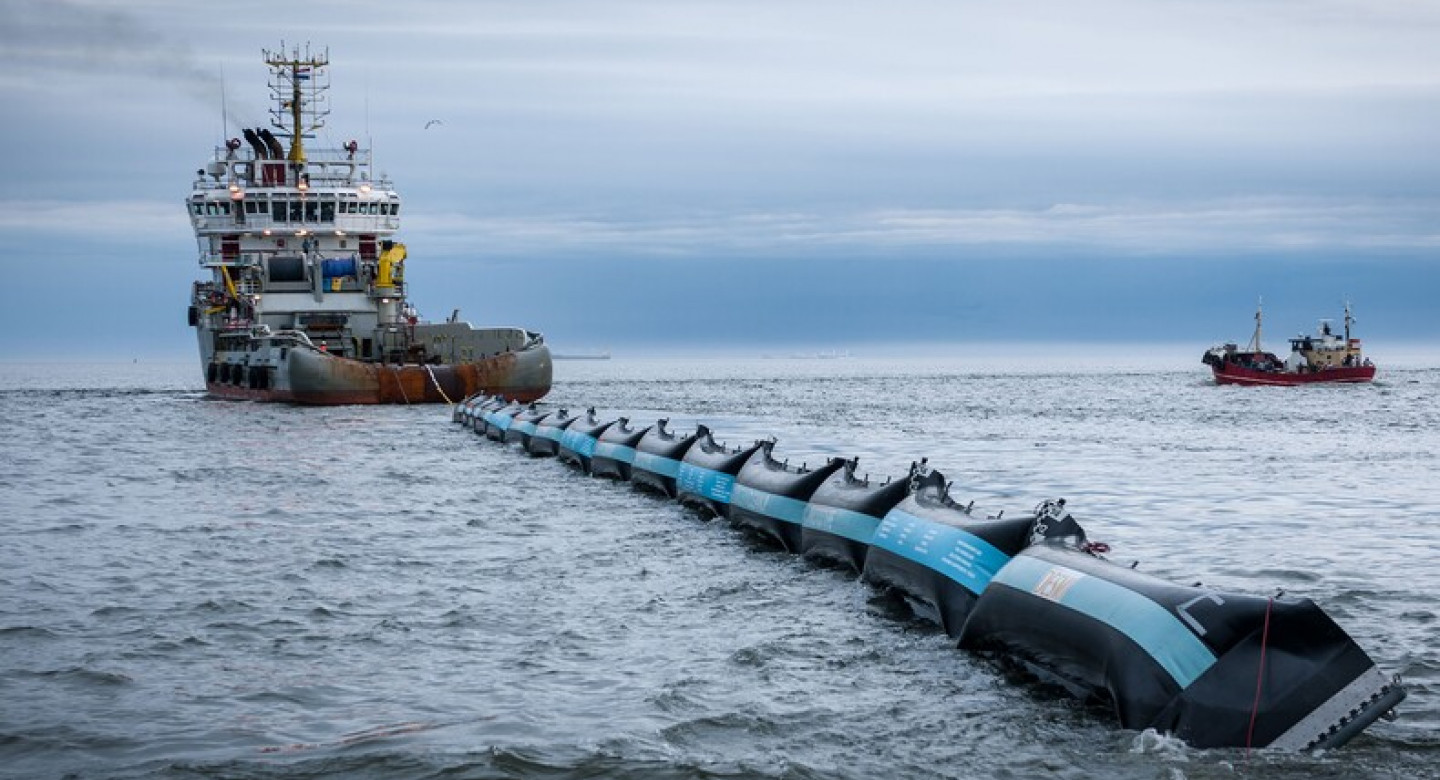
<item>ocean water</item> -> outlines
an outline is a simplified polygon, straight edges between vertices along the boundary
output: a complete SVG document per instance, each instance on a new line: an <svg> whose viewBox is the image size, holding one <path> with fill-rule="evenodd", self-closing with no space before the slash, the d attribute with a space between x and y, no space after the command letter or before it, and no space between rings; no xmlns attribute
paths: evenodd
<svg viewBox="0 0 1440 780"><path fill-rule="evenodd" d="M732 444L772 435L791 462L856 455L872 477L898 474L924 456L982 509L1020 511L1062 496L1093 538L1112 544L1111 557L1179 581L1313 598L1411 691L1395 722L1379 722L1345 748L1316 755L1193 749L1172 738L1118 729L1103 711L1058 696L968 653L852 577L758 546L723 523L705 521L673 504L483 440L451 423L448 407L300 408L207 400L193 364L0 365L0 777L721 778L1440 778L1440 359L1387 363L1373 386L1245 389L1213 386L1195 354L1167 361L1111 348L1053 353L893 359L623 359L559 363L552 404L686 427L703 421Z"/></svg>

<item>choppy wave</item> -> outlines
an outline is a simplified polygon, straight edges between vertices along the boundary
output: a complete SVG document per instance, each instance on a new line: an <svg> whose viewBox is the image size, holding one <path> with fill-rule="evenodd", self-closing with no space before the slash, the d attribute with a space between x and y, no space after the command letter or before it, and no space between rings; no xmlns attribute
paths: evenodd
<svg viewBox="0 0 1440 780"><path fill-rule="evenodd" d="M444 408L309 409L204 401L184 381L118 386L9 385L0 390L0 439L8 447L0 509L0 777L623 777L627 778L1114 777L1435 777L1440 755L1440 625L1430 592L1440 501L1431 488L1440 450L1439 372L1414 371L1373 387L1309 392L1215 388L1184 372L988 374L958 363L909 372L891 366L692 362L631 366L617 359L557 384L551 402L685 425L703 421L732 443L774 434L792 462L859 454L863 471L890 476L926 455L985 511L1023 510L1062 495L1094 535L1114 545L1114 556L1176 580L1315 598L1388 670L1405 675L1412 689L1398 722L1378 724L1346 748L1316 757L1194 750L1162 736L1117 731L1100 711L1020 680L1008 669L957 651L904 604L833 570L815 569L668 503L488 444L450 424Z"/></svg>

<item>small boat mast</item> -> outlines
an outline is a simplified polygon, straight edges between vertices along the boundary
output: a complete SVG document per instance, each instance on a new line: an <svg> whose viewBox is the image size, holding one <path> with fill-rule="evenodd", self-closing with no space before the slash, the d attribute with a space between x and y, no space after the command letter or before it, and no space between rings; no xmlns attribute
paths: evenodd
<svg viewBox="0 0 1440 780"><path fill-rule="evenodd" d="M1263 296L1257 300L1257 309L1255 315L1255 329L1253 333L1252 338L1247 348L1248 352L1259 354L1263 351L1261 345Z"/></svg>

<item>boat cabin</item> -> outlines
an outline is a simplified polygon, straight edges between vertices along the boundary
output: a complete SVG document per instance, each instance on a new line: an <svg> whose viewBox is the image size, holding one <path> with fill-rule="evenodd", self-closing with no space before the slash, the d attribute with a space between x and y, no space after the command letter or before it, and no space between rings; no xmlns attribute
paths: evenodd
<svg viewBox="0 0 1440 780"><path fill-rule="evenodd" d="M1285 363L1291 371L1317 371L1339 367L1361 366L1364 362L1359 339L1349 337L1349 318L1347 309L1347 331L1344 337L1333 333L1329 320L1321 320L1319 336L1301 335L1289 339L1291 347L1291 356Z"/></svg>

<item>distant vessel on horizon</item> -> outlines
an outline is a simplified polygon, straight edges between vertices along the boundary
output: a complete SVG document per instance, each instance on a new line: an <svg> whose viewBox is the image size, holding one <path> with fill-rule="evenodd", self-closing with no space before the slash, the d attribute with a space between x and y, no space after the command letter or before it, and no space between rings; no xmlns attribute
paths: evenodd
<svg viewBox="0 0 1440 780"><path fill-rule="evenodd" d="M392 240L399 227L400 198L389 179L372 177L372 153L352 140L337 149L309 149L305 145L328 116L328 54L283 50L263 53L270 75L272 128L244 129L243 138L231 138L198 173L186 205L199 245L199 262L211 278L194 282L187 320L196 331L207 391L217 397L310 404L355 404L451 402L480 391L529 402L550 391L553 362L541 334L514 327L474 328L455 313L443 323L424 322L407 299L405 245Z"/></svg>
<svg viewBox="0 0 1440 780"><path fill-rule="evenodd" d="M609 349L598 353L553 353L553 359L558 360L610 360L612 356Z"/></svg>
<svg viewBox="0 0 1440 780"><path fill-rule="evenodd" d="M1377 369L1371 361L1363 356L1360 339L1351 337L1354 321L1348 301L1344 310L1344 337L1332 333L1329 320L1321 320L1319 336L1300 335L1290 339L1291 355L1284 361L1261 347L1262 307L1257 305L1254 334L1247 348L1241 351L1234 342L1214 347L1203 353L1202 362L1210 366L1217 384L1289 386L1325 383L1366 383L1373 380Z"/></svg>
<svg viewBox="0 0 1440 780"><path fill-rule="evenodd" d="M761 357L767 359L823 360L842 359L852 357L851 351L847 350L830 349L806 353L792 353L785 355L766 354Z"/></svg>

